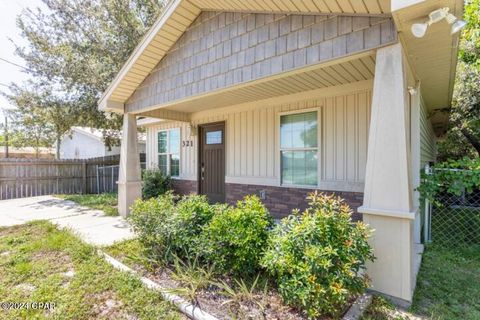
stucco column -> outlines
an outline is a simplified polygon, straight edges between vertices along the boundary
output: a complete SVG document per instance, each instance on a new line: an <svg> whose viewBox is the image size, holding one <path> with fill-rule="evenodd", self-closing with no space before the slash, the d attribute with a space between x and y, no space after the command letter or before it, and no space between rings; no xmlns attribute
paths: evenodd
<svg viewBox="0 0 480 320"><path fill-rule="evenodd" d="M118 185L118 211L121 216L126 217L130 212L130 207L136 199L141 197L141 171L138 147L137 127L136 118L134 114L124 113L120 160L119 176Z"/></svg>
<svg viewBox="0 0 480 320"><path fill-rule="evenodd" d="M363 206L358 209L363 213L363 220L375 230L370 242L377 258L374 262L367 265L367 272L372 280L372 289L407 303L411 301L414 284L413 267L413 223L415 216L412 200L413 196L409 136L409 105L406 74L406 67L401 43L382 48L377 51L369 138Z"/></svg>

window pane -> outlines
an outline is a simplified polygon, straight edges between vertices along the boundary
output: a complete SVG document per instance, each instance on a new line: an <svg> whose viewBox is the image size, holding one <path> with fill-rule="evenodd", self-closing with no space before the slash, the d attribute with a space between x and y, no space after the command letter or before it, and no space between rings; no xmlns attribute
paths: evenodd
<svg viewBox="0 0 480 320"><path fill-rule="evenodd" d="M317 151L281 151L282 183L288 184L309 185L317 185Z"/></svg>
<svg viewBox="0 0 480 320"><path fill-rule="evenodd" d="M219 131L215 131L207 132L206 135L206 144L221 144L222 142L222 132L221 130Z"/></svg>
<svg viewBox="0 0 480 320"><path fill-rule="evenodd" d="M170 158L170 171L171 171L170 175L173 176L179 176L179 173L180 159L178 154L172 154Z"/></svg>
<svg viewBox="0 0 480 320"><path fill-rule="evenodd" d="M167 155L159 155L158 158L158 165L160 172L161 170L163 174L168 175L167 168Z"/></svg>
<svg viewBox="0 0 480 320"><path fill-rule="evenodd" d="M282 183L289 184L293 184L293 173L292 169L293 165L293 152L291 151L282 151L281 154L282 179Z"/></svg>
<svg viewBox="0 0 480 320"><path fill-rule="evenodd" d="M174 130L170 130L170 134L169 138L170 148L169 153L177 153L177 155L180 151L180 129L172 129Z"/></svg>
<svg viewBox="0 0 480 320"><path fill-rule="evenodd" d="M302 148L317 147L317 112L309 112L305 113L281 116L280 134L281 144L281 148Z"/></svg>
<svg viewBox="0 0 480 320"><path fill-rule="evenodd" d="M158 152L161 153L166 153L167 151L167 132L165 131L160 131L162 132L158 132Z"/></svg>

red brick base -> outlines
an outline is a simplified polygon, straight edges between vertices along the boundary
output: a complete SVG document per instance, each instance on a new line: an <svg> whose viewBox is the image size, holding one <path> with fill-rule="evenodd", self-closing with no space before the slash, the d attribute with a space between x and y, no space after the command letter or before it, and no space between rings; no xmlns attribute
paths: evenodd
<svg viewBox="0 0 480 320"><path fill-rule="evenodd" d="M264 186L226 183L226 202L233 205L236 201L241 200L244 196L254 194L260 196L260 191L265 191L265 197L262 201L272 215L276 218L282 218L290 214L292 210L297 208L303 210L307 207L306 196L315 190L310 189ZM357 192L337 192L317 190L329 194L334 194L344 199L354 212L353 217L354 220L362 220L362 215L357 212L357 208L363 203L363 193ZM181 195L185 195L198 192L198 186L197 181L172 179L174 192Z"/></svg>
<svg viewBox="0 0 480 320"><path fill-rule="evenodd" d="M236 184L226 184L226 202L232 204L241 199L246 195L253 194L260 195L260 191L265 191L265 197L262 201L272 215L276 218L282 218L290 214L292 210L297 208L302 211L307 207L306 196L315 190L308 189L280 187ZM362 220L362 215L357 212L357 208L362 205L363 199L363 193L357 192L336 192L317 190L328 194L334 194L344 199L354 212L353 217L354 220Z"/></svg>
<svg viewBox="0 0 480 320"><path fill-rule="evenodd" d="M193 193L197 194L198 190L197 185L198 185L197 181L188 180L172 179L172 184L174 192L181 195L187 195Z"/></svg>

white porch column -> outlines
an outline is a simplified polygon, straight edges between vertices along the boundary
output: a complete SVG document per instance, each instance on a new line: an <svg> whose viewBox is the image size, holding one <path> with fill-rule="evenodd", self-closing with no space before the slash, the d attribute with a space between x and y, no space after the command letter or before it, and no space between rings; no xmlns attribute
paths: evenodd
<svg viewBox="0 0 480 320"><path fill-rule="evenodd" d="M414 284L413 265L413 223L415 216L412 199L413 193L411 178L411 162L410 158L408 96L405 62L401 43L385 47L377 50L372 106L363 206L358 209L363 213L363 220L375 230L370 242L377 258L374 262L367 265L367 273L372 279L372 289L397 299L399 303L411 302Z"/></svg>
<svg viewBox="0 0 480 320"><path fill-rule="evenodd" d="M123 120L123 127L121 147L120 162L118 186L118 211L121 216L126 217L130 212L130 207L136 199L141 197L141 171L138 147L137 126L135 114L125 113Z"/></svg>

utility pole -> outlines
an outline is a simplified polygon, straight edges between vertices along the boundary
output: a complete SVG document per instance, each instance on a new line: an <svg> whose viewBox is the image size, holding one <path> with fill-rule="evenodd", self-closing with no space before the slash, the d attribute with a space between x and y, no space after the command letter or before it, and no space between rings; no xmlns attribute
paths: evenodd
<svg viewBox="0 0 480 320"><path fill-rule="evenodd" d="M9 117L5 116L5 158L9 158L9 143L8 126L8 118Z"/></svg>

